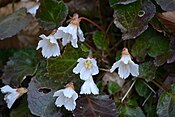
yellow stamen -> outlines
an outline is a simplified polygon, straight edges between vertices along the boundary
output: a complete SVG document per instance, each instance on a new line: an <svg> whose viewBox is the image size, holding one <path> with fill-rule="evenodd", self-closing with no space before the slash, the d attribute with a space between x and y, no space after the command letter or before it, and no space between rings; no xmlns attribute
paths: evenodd
<svg viewBox="0 0 175 117"><path fill-rule="evenodd" d="M92 68L92 62L90 60L86 60L84 63L85 68L90 69Z"/></svg>

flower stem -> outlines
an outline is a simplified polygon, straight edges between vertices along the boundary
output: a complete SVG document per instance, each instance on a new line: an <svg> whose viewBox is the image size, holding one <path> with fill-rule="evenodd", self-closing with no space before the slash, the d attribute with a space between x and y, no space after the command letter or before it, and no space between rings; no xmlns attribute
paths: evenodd
<svg viewBox="0 0 175 117"><path fill-rule="evenodd" d="M98 8L98 12L101 25L103 24L102 18L101 7L100 0L96 0L99 2L97 2Z"/></svg>
<svg viewBox="0 0 175 117"><path fill-rule="evenodd" d="M133 82L128 90L122 99L121 102L123 102L126 97L129 93L134 85L136 81L135 79L134 82Z"/></svg>
<svg viewBox="0 0 175 117"><path fill-rule="evenodd" d="M113 19L108 26L106 32L106 34L105 39L107 35L109 31L109 30L112 25L114 21L114 19Z"/></svg>
<svg viewBox="0 0 175 117"><path fill-rule="evenodd" d="M83 20L85 20L96 26L97 28L105 33L104 29L100 26L91 20L85 17L81 17L78 19Z"/></svg>

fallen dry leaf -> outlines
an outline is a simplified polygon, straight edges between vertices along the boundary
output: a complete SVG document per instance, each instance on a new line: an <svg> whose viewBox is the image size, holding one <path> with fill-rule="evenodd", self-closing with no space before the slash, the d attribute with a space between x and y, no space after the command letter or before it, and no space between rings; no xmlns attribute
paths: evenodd
<svg viewBox="0 0 175 117"><path fill-rule="evenodd" d="M156 15L159 20L168 30L168 31L174 35L175 35L175 11L168 11L170 12L157 13L157 15Z"/></svg>

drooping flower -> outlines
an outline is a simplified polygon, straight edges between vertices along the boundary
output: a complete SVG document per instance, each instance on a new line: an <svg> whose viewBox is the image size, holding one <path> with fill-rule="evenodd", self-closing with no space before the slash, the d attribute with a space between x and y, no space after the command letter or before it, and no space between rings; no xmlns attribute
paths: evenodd
<svg viewBox="0 0 175 117"><path fill-rule="evenodd" d="M35 16L38 9L39 9L39 6L40 6L39 0L31 1L31 2L30 1L24 1L24 4L25 4L25 2L30 2L31 4L29 6L27 6L27 12L33 15L33 16ZM27 4L27 3L26 4Z"/></svg>
<svg viewBox="0 0 175 117"><path fill-rule="evenodd" d="M69 111L70 111L74 110L76 106L76 102L74 101L78 98L78 94L74 91L74 88L73 83L68 83L70 84L67 84L65 89L61 89L55 92L53 96L56 97L58 97L55 102L55 104L57 107L61 107L63 104L65 108Z"/></svg>
<svg viewBox="0 0 175 117"><path fill-rule="evenodd" d="M131 75L137 77L139 74L139 66L132 61L131 58L130 54L129 53L127 48L124 48L122 52L122 55L120 60L115 62L110 70L110 72L112 72L117 68L119 68L118 71L119 76L124 79L126 79L129 75L131 72Z"/></svg>
<svg viewBox="0 0 175 117"><path fill-rule="evenodd" d="M93 58L87 57L87 59L81 58L80 58L77 60L78 64L77 65L73 70L74 73L76 74L80 73L80 79L85 80L86 80L93 75L97 75L99 72L99 71L96 60Z"/></svg>
<svg viewBox="0 0 175 117"><path fill-rule="evenodd" d="M36 4L27 10L27 12L33 15L34 17L36 15L36 11L39 9L40 4L38 3L36 3Z"/></svg>
<svg viewBox="0 0 175 117"><path fill-rule="evenodd" d="M12 88L8 85L7 85L3 87L2 86L1 91L2 93L6 94L4 98L5 102L6 100L7 106L9 109L10 109L14 103L16 99L17 99L25 93L27 92L27 89L22 87L20 88L15 88L17 89Z"/></svg>
<svg viewBox="0 0 175 117"><path fill-rule="evenodd" d="M95 83L94 82L92 76L90 76L84 83L81 87L80 95L81 94L92 94L90 93L95 94L93 95L99 94L99 90Z"/></svg>
<svg viewBox="0 0 175 117"><path fill-rule="evenodd" d="M39 41L37 48L37 50L40 48L42 48L42 53L43 57L47 58L51 58L49 57L54 56L55 57L60 55L60 48L54 35L54 34L51 33L49 36L45 36L44 34L40 35L40 39L41 38L43 39Z"/></svg>
<svg viewBox="0 0 175 117"><path fill-rule="evenodd" d="M62 45L64 46L71 42L71 44L74 48L78 48L78 43L77 45L78 38L79 36L79 40L82 42L86 41L85 40L84 35L80 27L79 28L80 19L78 18L78 14L74 14L72 19L70 19L70 22L68 26L66 27L62 27L64 26L59 27L55 35L57 38L62 38Z"/></svg>

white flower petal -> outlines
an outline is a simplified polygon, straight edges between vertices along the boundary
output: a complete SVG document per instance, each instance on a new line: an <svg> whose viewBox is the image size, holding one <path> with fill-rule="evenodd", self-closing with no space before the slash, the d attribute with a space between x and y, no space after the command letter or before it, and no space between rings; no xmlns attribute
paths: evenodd
<svg viewBox="0 0 175 117"><path fill-rule="evenodd" d="M55 102L55 104L57 107L61 107L63 104L64 106L65 98L63 94L63 92L60 92L59 96L58 97Z"/></svg>
<svg viewBox="0 0 175 117"><path fill-rule="evenodd" d="M130 55L122 55L121 60L123 62L125 63L123 64L128 64L130 60L131 60Z"/></svg>
<svg viewBox="0 0 175 117"><path fill-rule="evenodd" d="M65 104L64 105L67 110L70 111L74 110L76 106L76 102L71 98L65 98Z"/></svg>
<svg viewBox="0 0 175 117"><path fill-rule="evenodd" d="M39 37L43 39L50 39L48 37L43 34L42 33Z"/></svg>
<svg viewBox="0 0 175 117"><path fill-rule="evenodd" d="M129 65L129 68L132 75L133 76L137 77L139 74L139 66L132 61L131 61Z"/></svg>
<svg viewBox="0 0 175 117"><path fill-rule="evenodd" d="M37 9L38 11L39 5L40 4L37 4L35 5L31 8L26 11L34 16L36 15L36 13Z"/></svg>
<svg viewBox="0 0 175 117"><path fill-rule="evenodd" d="M49 38L51 43L58 45L56 38L52 35L49 35L48 38Z"/></svg>
<svg viewBox="0 0 175 117"><path fill-rule="evenodd" d="M42 48L42 53L43 57L50 58L51 56L55 56L53 57L61 55L60 54L60 49L58 44L54 36L53 35L49 35L47 38L46 36L42 34L42 35L39 36L44 40L41 40L39 41L37 49Z"/></svg>
<svg viewBox="0 0 175 117"><path fill-rule="evenodd" d="M57 45L55 46L53 46L52 51L52 52L53 55L51 55L55 57L61 55L59 46Z"/></svg>
<svg viewBox="0 0 175 117"><path fill-rule="evenodd" d="M77 40L78 42L77 38L75 39L71 39L71 44L74 48L78 48Z"/></svg>
<svg viewBox="0 0 175 117"><path fill-rule="evenodd" d="M55 102L55 104L57 107L61 107L63 104L65 108L69 111L71 111L75 109L76 104L75 100L78 98L78 94L70 87L67 87L67 88L56 91L53 96L56 97L54 96L58 96L58 97Z"/></svg>
<svg viewBox="0 0 175 117"><path fill-rule="evenodd" d="M83 32L81 30L78 26L73 24L70 24L66 27L59 27L55 35L56 38L62 38L62 43L64 47L67 43L71 42L71 44L74 48L78 48L78 43L77 45L78 37L79 35L80 41L84 41L85 39L83 36Z"/></svg>
<svg viewBox="0 0 175 117"><path fill-rule="evenodd" d="M81 69L83 68L83 64L82 63L78 63L76 67L73 69L73 73L77 74L80 73Z"/></svg>
<svg viewBox="0 0 175 117"><path fill-rule="evenodd" d="M68 31L72 36L73 41L74 40L77 40L78 37L77 36L78 31L77 33L78 30L78 27L76 25L70 24L67 26Z"/></svg>
<svg viewBox="0 0 175 117"><path fill-rule="evenodd" d="M95 95L98 94L99 94L99 90L93 80L92 76L90 77L89 78L89 79L85 81L81 88L80 94L91 94L91 93Z"/></svg>
<svg viewBox="0 0 175 117"><path fill-rule="evenodd" d="M60 30L64 32L64 33L71 34L72 38L73 39L77 39L77 26L72 24L70 24L66 27L59 27L58 30Z"/></svg>
<svg viewBox="0 0 175 117"><path fill-rule="evenodd" d="M55 92L54 93L53 97L59 96L59 95L63 94L64 89L61 89Z"/></svg>
<svg viewBox="0 0 175 117"><path fill-rule="evenodd" d="M92 70L92 75L96 75L100 72L99 71L97 64L97 61L96 60L92 58L91 61L93 65Z"/></svg>
<svg viewBox="0 0 175 117"><path fill-rule="evenodd" d="M67 88L65 88L63 92L64 96L70 98L74 95L73 94L77 93L71 88L69 87Z"/></svg>
<svg viewBox="0 0 175 117"><path fill-rule="evenodd" d="M14 92L10 94L6 94L8 95L4 98L7 104L7 107L10 109L14 103L17 98L18 98L20 94L16 92Z"/></svg>
<svg viewBox="0 0 175 117"><path fill-rule="evenodd" d="M78 94L75 92L72 97L74 101L75 100L78 98Z"/></svg>
<svg viewBox="0 0 175 117"><path fill-rule="evenodd" d="M81 42L84 42L85 40L84 35L80 27L78 27L78 36Z"/></svg>
<svg viewBox="0 0 175 117"><path fill-rule="evenodd" d="M44 47L47 43L47 40L40 40L36 49L37 50L40 48Z"/></svg>
<svg viewBox="0 0 175 117"><path fill-rule="evenodd" d="M56 38L54 39L59 39L63 37L64 37L65 33L61 30L57 30L55 34L53 36Z"/></svg>
<svg viewBox="0 0 175 117"><path fill-rule="evenodd" d="M110 70L111 74L117 67L119 67L121 61L119 61L121 60L117 61L113 64L111 69Z"/></svg>
<svg viewBox="0 0 175 117"><path fill-rule="evenodd" d="M95 82L91 83L90 87L91 85L91 90L92 94L96 95L99 94L99 90L95 83L93 83Z"/></svg>
<svg viewBox="0 0 175 117"><path fill-rule="evenodd" d="M85 59L83 58L79 58L77 61L77 62L82 63L86 62L85 61Z"/></svg>
<svg viewBox="0 0 175 117"><path fill-rule="evenodd" d="M130 72L128 64L121 63L119 67L118 73L121 78L125 79L129 76Z"/></svg>
<svg viewBox="0 0 175 117"><path fill-rule="evenodd" d="M85 80L87 80L92 74L90 69L85 69L87 68L83 67L80 72L80 79Z"/></svg>
<svg viewBox="0 0 175 117"><path fill-rule="evenodd" d="M62 45L65 46L69 43L69 40L67 38L63 37L62 40Z"/></svg>
<svg viewBox="0 0 175 117"><path fill-rule="evenodd" d="M86 80L82 86L81 85L81 89L80 94L91 94L90 83L89 85L90 82Z"/></svg>
<svg viewBox="0 0 175 117"><path fill-rule="evenodd" d="M16 89L11 88L9 85L5 85L5 86L1 88L1 92L4 93L9 93L16 92Z"/></svg>

